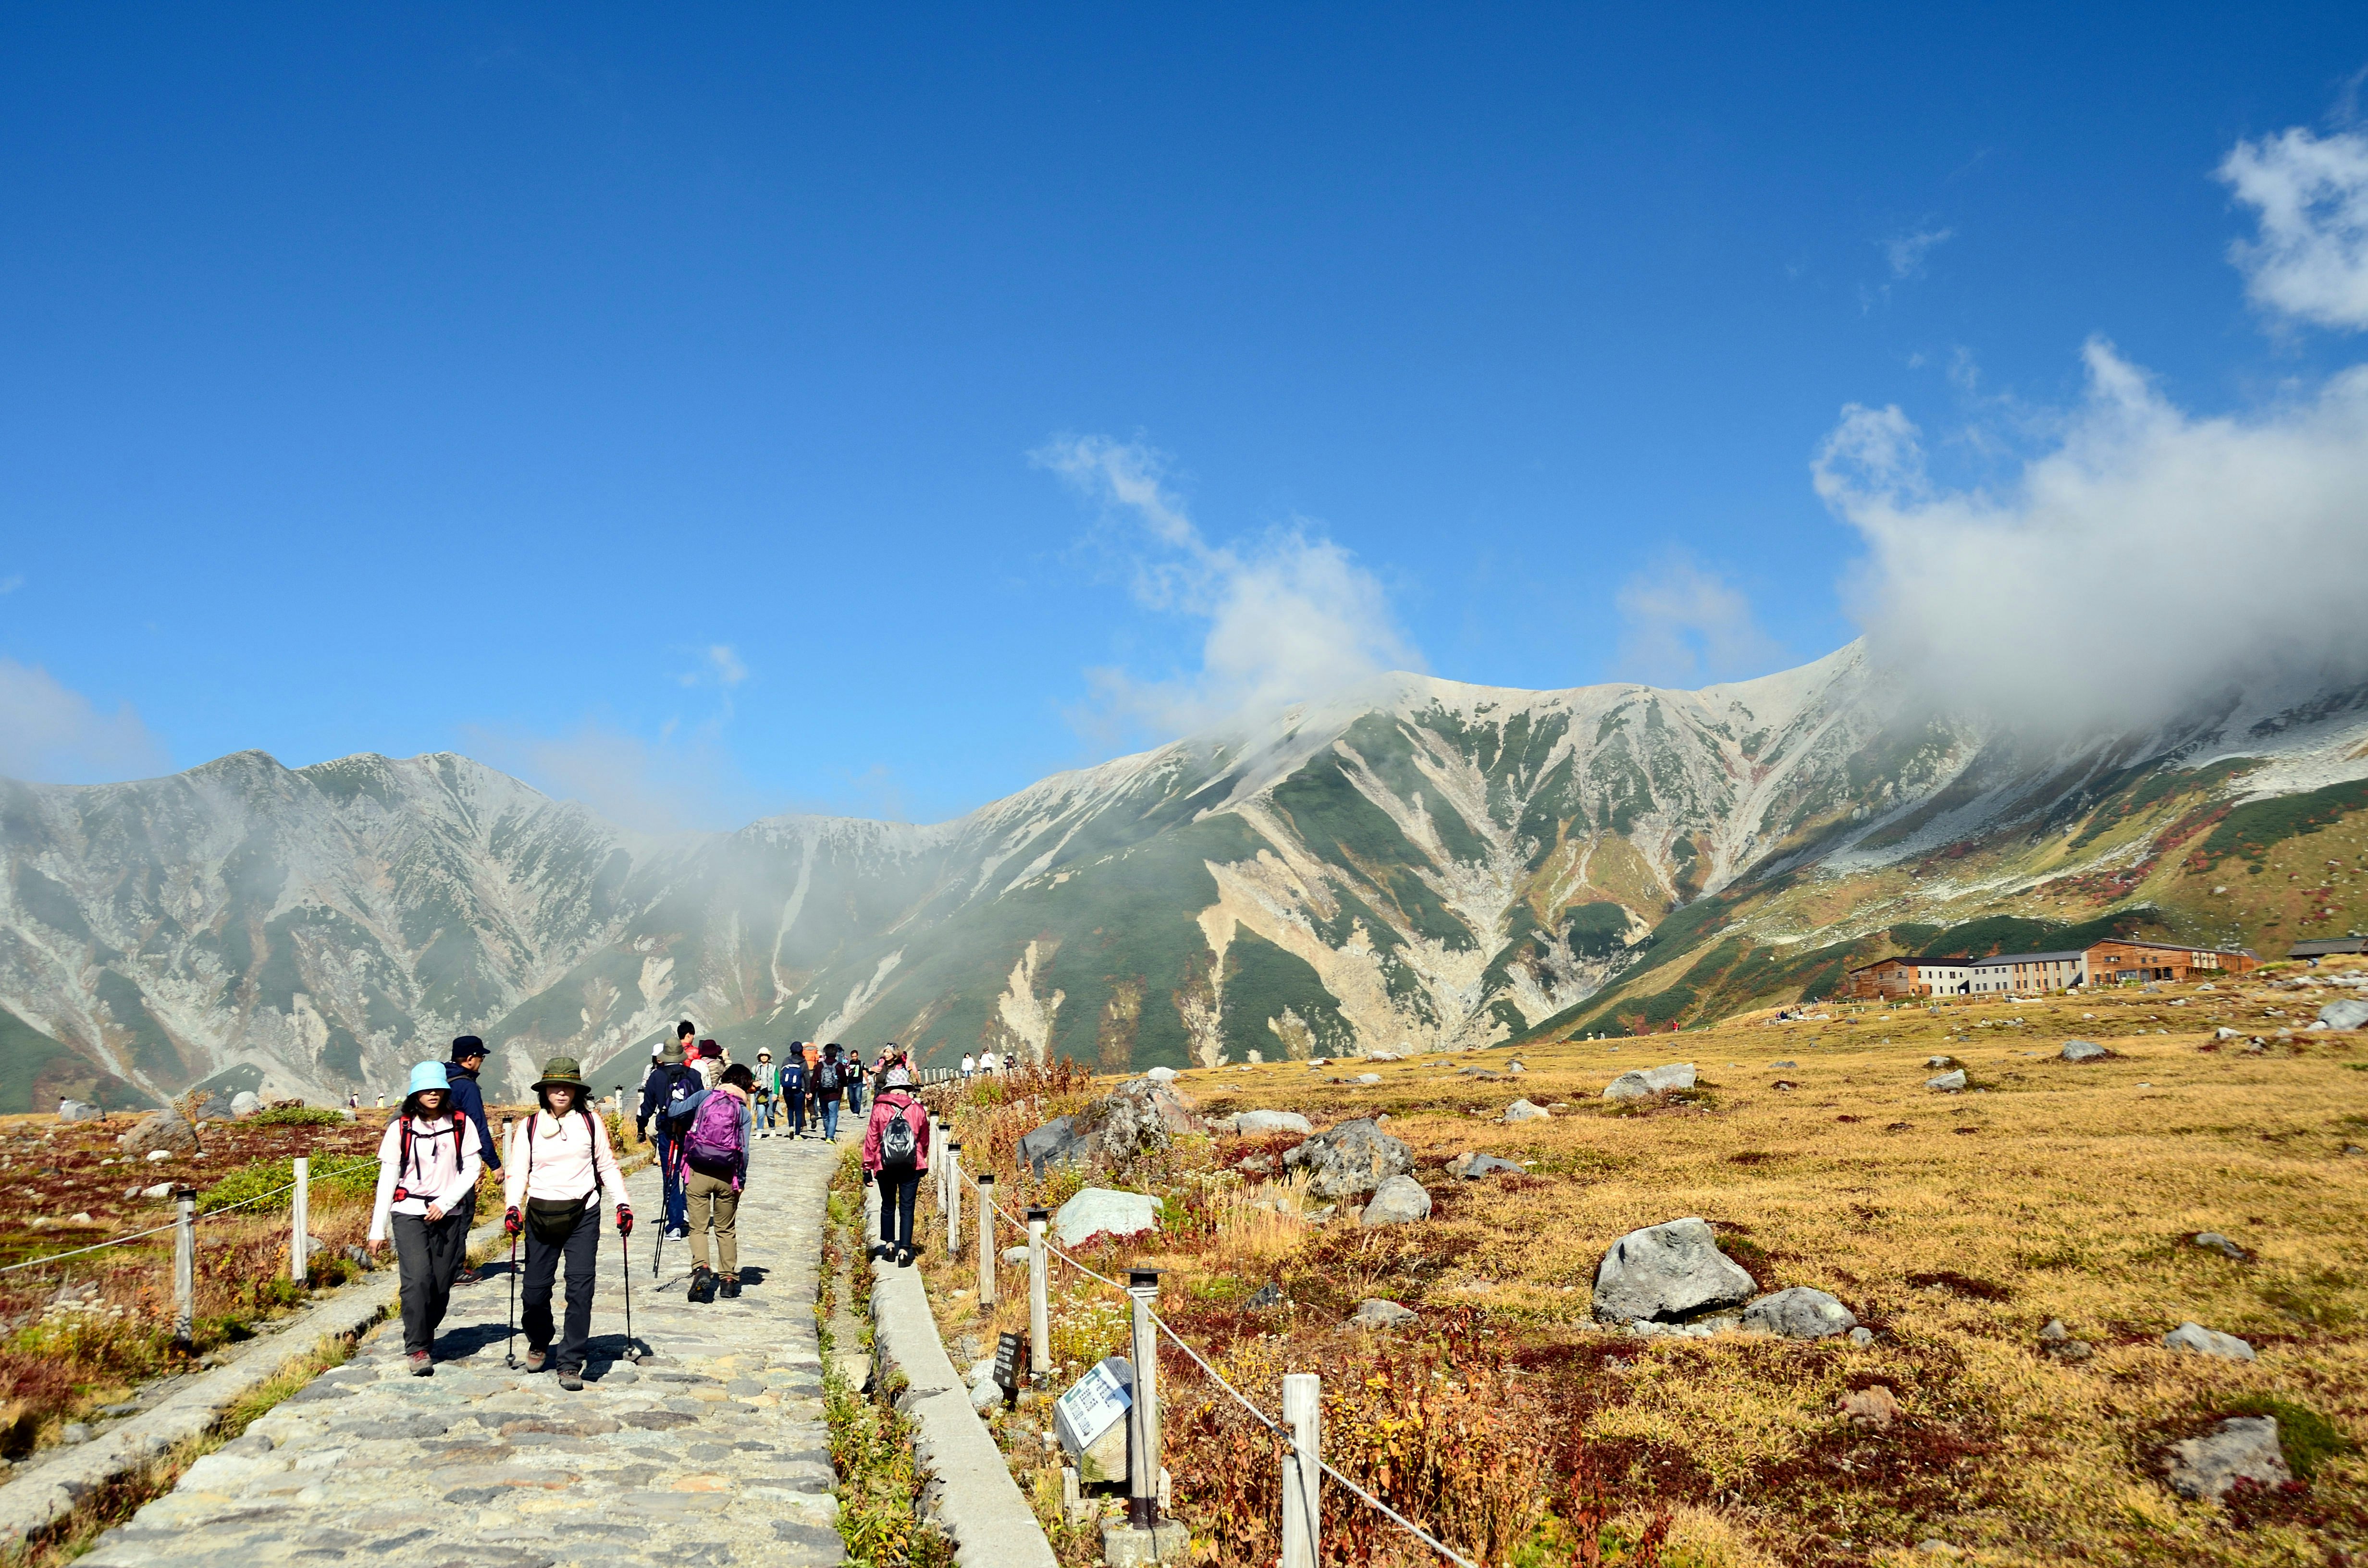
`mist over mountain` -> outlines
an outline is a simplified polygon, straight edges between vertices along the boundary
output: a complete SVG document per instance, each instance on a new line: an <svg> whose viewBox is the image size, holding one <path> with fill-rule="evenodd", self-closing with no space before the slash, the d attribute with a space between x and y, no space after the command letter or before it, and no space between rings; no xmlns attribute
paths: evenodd
<svg viewBox="0 0 2368 1568"><path fill-rule="evenodd" d="M165 778L80 788L0 782L0 1102L14 1109L67 1092L121 1105L204 1083L324 1099L380 1091L460 1031L494 1045L488 1077L518 1094L548 1053L586 1058L600 1086L636 1080L650 1040L680 1016L750 1051L793 1039L905 1041L939 1059L979 1048L1076 1057L1099 1068L1485 1045L1556 1026L1627 1029L1816 989L1895 926L1925 930L2005 914L2032 926L2123 915L2204 940L2256 934L2163 883L2184 865L2168 853L2245 801L2355 789L2368 774L2368 689L2295 683L2214 690L2145 731L2036 738L1998 720L1933 711L1854 645L1796 670L1692 692L1617 684L1538 693L1394 674L1342 698L1053 777L954 821L926 826L794 814L724 834L653 838L626 832L461 756L351 757L294 770L248 751Z"/></svg>

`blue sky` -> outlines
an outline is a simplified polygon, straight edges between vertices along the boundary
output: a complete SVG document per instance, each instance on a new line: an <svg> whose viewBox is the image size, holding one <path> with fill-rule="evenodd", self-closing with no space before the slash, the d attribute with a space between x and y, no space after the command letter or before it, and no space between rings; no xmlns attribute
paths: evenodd
<svg viewBox="0 0 2368 1568"><path fill-rule="evenodd" d="M2360 356L2351 308L2279 305L2228 252L2257 231L2223 160L2294 128L2350 146L2368 8L2328 6L1925 8L905 8L847 14L595 7L9 7L0 35L0 772L71 780L133 777L258 746L289 762L458 748L643 824L720 826L785 808L938 818L1248 701L1380 663L1522 687L1752 675L1823 654L1860 631L1867 558L1899 548L1868 494L1812 472L1860 404L1918 427L1924 484L1963 496L2012 487L2100 395L2099 336L2184 419L2306 403ZM1313 631L1280 651L1259 633L1303 619Z"/></svg>

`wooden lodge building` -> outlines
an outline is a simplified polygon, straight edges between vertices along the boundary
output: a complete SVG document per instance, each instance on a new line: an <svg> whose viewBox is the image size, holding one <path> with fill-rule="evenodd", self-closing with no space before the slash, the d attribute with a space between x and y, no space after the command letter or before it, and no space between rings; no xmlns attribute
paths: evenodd
<svg viewBox="0 0 2368 1568"><path fill-rule="evenodd" d="M2096 986L2158 981L2181 981L2247 972L2260 966L2259 957L2248 949L2206 949L2157 942L2112 938L2078 949L1998 955L1980 960L1892 957L1851 969L1846 994L1865 1000L1956 995L2032 995Z"/></svg>

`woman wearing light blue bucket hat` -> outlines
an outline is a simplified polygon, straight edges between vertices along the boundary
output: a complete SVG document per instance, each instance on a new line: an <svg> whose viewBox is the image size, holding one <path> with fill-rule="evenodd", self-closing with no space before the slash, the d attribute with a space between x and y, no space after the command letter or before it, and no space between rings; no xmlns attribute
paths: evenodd
<svg viewBox="0 0 2368 1568"><path fill-rule="evenodd" d="M373 1251L381 1250L391 1227L396 1247L406 1355L414 1376L431 1376L434 1335L446 1313L450 1291L465 1259L470 1210L460 1205L477 1182L484 1153L473 1121L457 1112L444 1062L426 1060L413 1067L401 1111L390 1123L381 1141L378 1187L369 1237Z"/></svg>

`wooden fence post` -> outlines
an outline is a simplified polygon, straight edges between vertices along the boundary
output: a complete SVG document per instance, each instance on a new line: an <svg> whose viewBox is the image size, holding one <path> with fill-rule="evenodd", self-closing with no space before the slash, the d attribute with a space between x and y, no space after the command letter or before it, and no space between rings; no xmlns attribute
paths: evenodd
<svg viewBox="0 0 2368 1568"><path fill-rule="evenodd" d="M1030 1260L1030 1373L1032 1380L1048 1377L1052 1369L1049 1339L1049 1315L1047 1291L1048 1258L1046 1248L1046 1228L1051 1210L1042 1207L1030 1207L1027 1211Z"/></svg>
<svg viewBox="0 0 2368 1568"><path fill-rule="evenodd" d="M291 1278L300 1288L308 1282L309 1273L309 1156L297 1156L292 1161L294 1186L291 1199Z"/></svg>
<svg viewBox="0 0 2368 1568"><path fill-rule="evenodd" d="M176 1312L174 1340L176 1348L186 1356L193 1347L195 1239L194 1229L196 1187L183 1185L174 1191L178 1208L175 1259Z"/></svg>
<svg viewBox="0 0 2368 1568"><path fill-rule="evenodd" d="M995 1178L992 1174L982 1172L975 1179L978 1187L977 1250L980 1308L982 1315L991 1315L996 1302L996 1257L992 1192Z"/></svg>
<svg viewBox="0 0 2368 1568"><path fill-rule="evenodd" d="M1161 1270L1134 1267L1130 1269L1128 1290L1132 1300L1133 1385L1130 1418L1133 1424L1132 1461L1129 1468L1128 1525L1137 1529L1156 1529L1159 1522L1158 1488L1160 1471L1158 1403L1156 1383L1156 1327L1154 1319Z"/></svg>
<svg viewBox="0 0 2368 1568"><path fill-rule="evenodd" d="M947 1199L945 1210L947 1256L950 1261L959 1256L961 1239L961 1177L960 1165L961 1143L957 1140L947 1144Z"/></svg>

